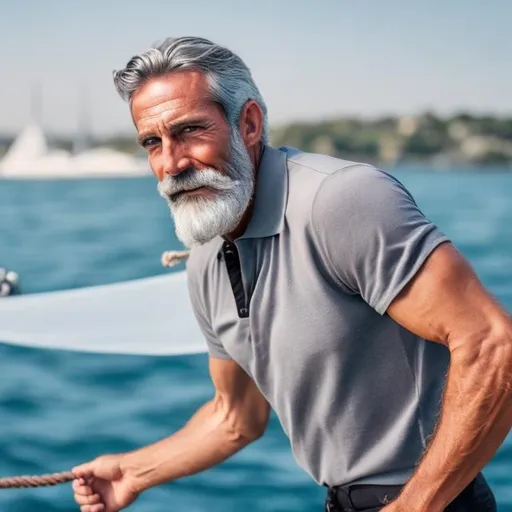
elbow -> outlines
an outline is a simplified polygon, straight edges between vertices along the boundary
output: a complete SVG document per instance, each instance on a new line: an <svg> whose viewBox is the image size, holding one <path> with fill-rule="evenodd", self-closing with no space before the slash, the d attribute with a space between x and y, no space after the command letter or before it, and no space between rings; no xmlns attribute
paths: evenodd
<svg viewBox="0 0 512 512"><path fill-rule="evenodd" d="M244 444L248 444L252 443L256 441L262 437L266 429L264 428L250 428L252 429L247 429L243 431L238 431L237 434Z"/></svg>
<svg viewBox="0 0 512 512"><path fill-rule="evenodd" d="M512 365L512 360L506 356L510 356L512 349L512 327L505 325L499 329L492 331L482 342L482 350L491 358L496 362L506 363Z"/></svg>
<svg viewBox="0 0 512 512"><path fill-rule="evenodd" d="M231 421L227 420L224 424L226 435L229 442L242 447L254 442L263 436L266 429L266 424L248 424L238 421Z"/></svg>
<svg viewBox="0 0 512 512"><path fill-rule="evenodd" d="M480 334L472 339L468 339L463 343L458 344L457 348L451 351L453 361L458 367L462 378L478 383L479 387L485 387L492 389L508 401L512 401L512 320L506 318L484 334Z"/></svg>
<svg viewBox="0 0 512 512"><path fill-rule="evenodd" d="M512 365L512 320L507 319L484 340L482 344L482 351L484 354L484 361L491 365L491 367L500 373L506 383L508 381L510 391L512 392Z"/></svg>
<svg viewBox="0 0 512 512"><path fill-rule="evenodd" d="M233 421L230 426L230 430L235 439L237 439L243 444L249 444L261 438L264 434L268 423L269 413L269 409L267 408L261 412L260 410L258 415L251 414L250 417L240 418L236 421Z"/></svg>
<svg viewBox="0 0 512 512"><path fill-rule="evenodd" d="M507 327L504 334L501 338L501 340L503 355L504 371L506 376L506 380L508 387L508 394L509 402L512 406L512 318L510 318L508 322Z"/></svg>
<svg viewBox="0 0 512 512"><path fill-rule="evenodd" d="M251 434L251 442L255 441L262 437L266 430L268 423L270 413L270 409L268 406L254 425Z"/></svg>
<svg viewBox="0 0 512 512"><path fill-rule="evenodd" d="M232 444L242 447L251 443L262 437L266 430L270 412L270 407L266 403L250 409L252 410L247 410L236 408L229 410L218 409L221 424L227 440Z"/></svg>
<svg viewBox="0 0 512 512"><path fill-rule="evenodd" d="M509 418L508 424L510 429L512 417L512 322L507 327L490 337L487 343L487 356L485 359L490 368L482 367L482 372L489 372L492 379L492 383L489 389L489 394L494 396L496 407L505 417Z"/></svg>

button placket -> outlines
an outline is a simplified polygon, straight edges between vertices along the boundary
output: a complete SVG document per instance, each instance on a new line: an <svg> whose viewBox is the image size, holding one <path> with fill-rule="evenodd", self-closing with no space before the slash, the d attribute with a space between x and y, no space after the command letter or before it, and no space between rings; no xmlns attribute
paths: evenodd
<svg viewBox="0 0 512 512"><path fill-rule="evenodd" d="M243 283L240 261L237 247L234 243L224 242L222 248L223 253L226 266L237 309L238 316L241 318L245 318L249 316L249 309Z"/></svg>

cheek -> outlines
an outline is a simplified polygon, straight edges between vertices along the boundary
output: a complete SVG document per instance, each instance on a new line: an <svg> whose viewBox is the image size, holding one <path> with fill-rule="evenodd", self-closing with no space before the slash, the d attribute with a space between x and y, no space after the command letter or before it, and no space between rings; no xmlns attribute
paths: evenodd
<svg viewBox="0 0 512 512"><path fill-rule="evenodd" d="M162 181L164 177L163 161L160 154L155 152L153 153L148 153L147 160L148 158L148 164L152 172L158 180L158 181Z"/></svg>
<svg viewBox="0 0 512 512"><path fill-rule="evenodd" d="M229 161L230 151L229 141L222 140L218 140L194 141L187 145L187 156L192 160L206 166L215 168L222 167Z"/></svg>

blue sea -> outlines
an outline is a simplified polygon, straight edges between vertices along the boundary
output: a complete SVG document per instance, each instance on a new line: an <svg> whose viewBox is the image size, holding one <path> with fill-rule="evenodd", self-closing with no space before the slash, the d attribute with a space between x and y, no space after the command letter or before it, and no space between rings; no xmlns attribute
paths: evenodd
<svg viewBox="0 0 512 512"><path fill-rule="evenodd" d="M14 347L0 343L0 476L59 472L104 453L131 450L165 437L183 425L196 408L212 396L205 355L174 357L153 357L98 355ZM160 252L179 247L166 206L158 196L152 178L61 181L0 181L0 264L20 273L22 293L67 289L145 277L168 272L160 266ZM219 512L249 510L253 512L321 512L325 493L295 463L278 422L273 415L266 436L220 466L193 477L146 491L129 509L141 512ZM512 173L463 171L444 173L418 167L392 170L412 192L423 211L447 233L474 266L485 285L512 312ZM46 488L0 491L0 512L49 512L77 510L69 484ZM496 494L502 511L512 511L512 435L483 471Z"/></svg>

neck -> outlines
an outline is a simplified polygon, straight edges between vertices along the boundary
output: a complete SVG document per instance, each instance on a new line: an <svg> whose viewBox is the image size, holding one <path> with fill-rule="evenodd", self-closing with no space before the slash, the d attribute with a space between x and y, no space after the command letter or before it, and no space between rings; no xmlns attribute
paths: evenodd
<svg viewBox="0 0 512 512"><path fill-rule="evenodd" d="M254 175L254 188L252 196L248 206L243 215L239 223L233 231L223 236L224 239L231 242L242 236L246 229L251 218L254 204L254 199L256 188L256 184L258 176L258 171L265 148L264 144L260 142L248 152L253 163Z"/></svg>

